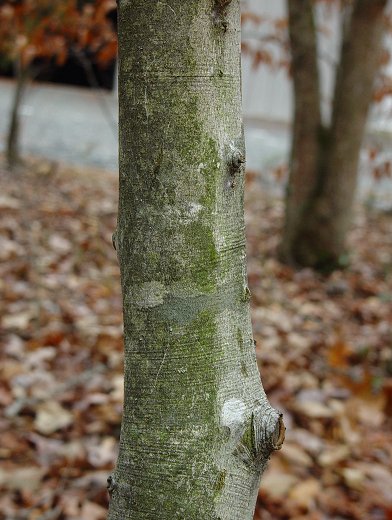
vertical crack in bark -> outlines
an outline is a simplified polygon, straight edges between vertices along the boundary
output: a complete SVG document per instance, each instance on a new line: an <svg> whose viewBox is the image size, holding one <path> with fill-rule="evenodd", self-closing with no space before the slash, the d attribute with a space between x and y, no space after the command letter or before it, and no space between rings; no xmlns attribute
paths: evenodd
<svg viewBox="0 0 392 520"><path fill-rule="evenodd" d="M115 230L112 235L112 244L115 251L116 249L116 252L118 248L117 241L117 230Z"/></svg>

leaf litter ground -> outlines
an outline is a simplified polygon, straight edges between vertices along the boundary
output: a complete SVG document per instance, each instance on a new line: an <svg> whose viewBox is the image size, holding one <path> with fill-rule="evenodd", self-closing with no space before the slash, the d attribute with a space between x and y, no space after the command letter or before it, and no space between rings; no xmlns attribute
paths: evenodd
<svg viewBox="0 0 392 520"><path fill-rule="evenodd" d="M30 160L21 172L11 176L3 167L0 172L0 313L1 324L0 374L0 518L6 520L98 520L106 518L107 502L106 480L116 459L123 396L122 357L122 325L119 271L111 237L116 222L117 183L112 174ZM284 448L272 457L261 486L255 519L361 519L392 520L392 215L358 208L350 240L352 255L349 269L322 276L310 270L295 271L277 261L277 251L282 223L283 202L265 196L256 175L249 174L247 183L246 210L249 282L252 293L252 313L257 355L266 391L272 403L284 413L287 432Z"/></svg>

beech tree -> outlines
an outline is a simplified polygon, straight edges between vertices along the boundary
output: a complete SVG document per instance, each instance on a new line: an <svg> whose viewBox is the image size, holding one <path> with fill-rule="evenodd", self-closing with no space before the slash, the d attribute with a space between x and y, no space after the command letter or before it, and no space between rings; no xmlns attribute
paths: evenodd
<svg viewBox="0 0 392 520"><path fill-rule="evenodd" d="M260 477L271 452L282 445L284 430L280 414L269 405L261 385L256 363L249 311L249 292L246 275L243 206L244 170L244 145L241 115L240 72L240 25L239 0L173 0L169 3L153 0L122 0L119 4L119 135L120 185L118 223L113 239L120 265L124 312L125 356L125 397L118 462L107 482L111 498L109 520L144 519L252 519Z"/></svg>
<svg viewBox="0 0 392 520"><path fill-rule="evenodd" d="M331 121L328 127L322 124L320 110L320 95L315 24L313 17L313 2L309 0L289 0L289 32L292 58L291 67L294 86L295 107L292 148L286 206L286 213L282 252L284 258L292 263L330 270L346 262L346 235L349 228L356 186L359 155L369 106L372 100L375 76L381 60L382 41L386 0L355 0L346 3L345 14L342 18L343 36L340 60L337 66Z"/></svg>

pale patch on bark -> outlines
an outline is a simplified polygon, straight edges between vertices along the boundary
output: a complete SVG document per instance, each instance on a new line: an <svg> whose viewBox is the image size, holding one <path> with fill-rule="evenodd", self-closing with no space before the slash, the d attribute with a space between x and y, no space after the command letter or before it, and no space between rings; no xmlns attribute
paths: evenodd
<svg viewBox="0 0 392 520"><path fill-rule="evenodd" d="M196 219L203 208L204 207L200 204L195 202L191 202L188 206L188 215L192 221Z"/></svg>
<svg viewBox="0 0 392 520"><path fill-rule="evenodd" d="M168 293L165 287L162 283L155 281L147 282L140 285L136 285L132 287L129 298L133 304L140 308L148 308L155 307L159 305L163 304L165 295Z"/></svg>
<svg viewBox="0 0 392 520"><path fill-rule="evenodd" d="M240 399L232 398L225 402L222 409L221 417L221 421L223 426L229 428L231 434L235 433L239 429L243 430L245 418L246 406L244 402Z"/></svg>

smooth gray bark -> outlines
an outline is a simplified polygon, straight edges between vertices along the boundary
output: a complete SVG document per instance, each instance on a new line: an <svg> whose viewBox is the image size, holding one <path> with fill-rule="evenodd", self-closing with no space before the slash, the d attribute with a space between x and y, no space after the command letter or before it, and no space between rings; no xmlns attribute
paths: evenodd
<svg viewBox="0 0 392 520"><path fill-rule="evenodd" d="M241 117L239 1L185 0L121 0L119 8L119 106L120 128L120 189L118 224L114 239L119 258L124 307L125 347L125 399L118 462L108 484L111 497L109 520L180 519L250 520L253 514L260 476L272 450L281 447L284 430L280 415L268 403L261 385L256 363L251 327L246 273L243 207L244 168L244 147Z"/></svg>

